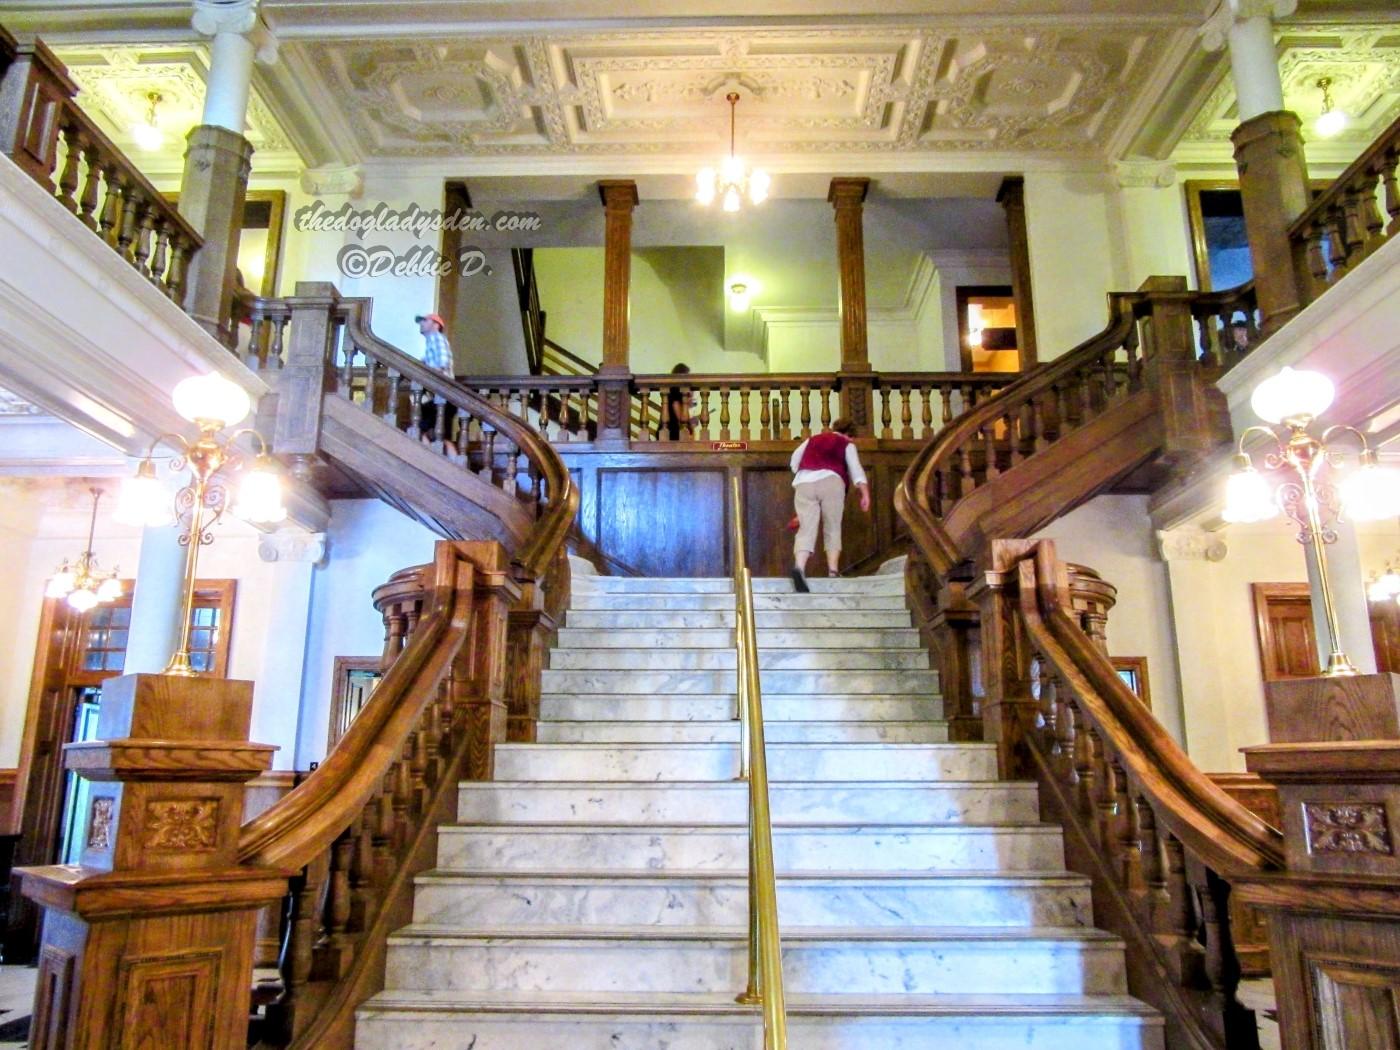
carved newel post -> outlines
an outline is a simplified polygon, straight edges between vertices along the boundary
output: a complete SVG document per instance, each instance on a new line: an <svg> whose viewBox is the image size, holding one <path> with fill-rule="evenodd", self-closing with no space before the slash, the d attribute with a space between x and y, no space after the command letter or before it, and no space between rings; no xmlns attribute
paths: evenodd
<svg viewBox="0 0 1400 1050"><path fill-rule="evenodd" d="M249 743L253 682L140 674L106 680L96 742L67 745L65 765L93 784L83 826L81 865L21 868L22 891L45 909L31 1040L32 1050L100 1050L135 1046L195 1050L243 1050L246 1040L255 933L259 910L286 894L286 873L237 863L245 783L269 768L275 747Z"/></svg>
<svg viewBox="0 0 1400 1050"><path fill-rule="evenodd" d="M1363 1050L1394 1045L1400 995L1400 675L1372 674L1272 682L1265 685L1270 744L1244 749L1248 769L1277 786L1283 819L1286 871L1244 880L1237 891L1267 917L1282 1040L1285 1050Z"/></svg>

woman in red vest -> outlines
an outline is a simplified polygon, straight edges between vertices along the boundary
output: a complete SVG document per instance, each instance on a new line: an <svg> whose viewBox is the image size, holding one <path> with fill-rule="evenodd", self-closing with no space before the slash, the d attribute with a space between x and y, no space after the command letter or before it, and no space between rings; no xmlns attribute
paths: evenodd
<svg viewBox="0 0 1400 1050"><path fill-rule="evenodd" d="M852 421L842 416L825 430L802 442L794 452L791 462L798 529L794 545L794 567L791 572L795 590L806 594L809 590L805 575L807 562L815 547L818 525L822 525L824 545L830 576L838 576L842 539L842 522L847 488L851 483L857 487L862 512L870 511L870 493L867 479L859 460L855 443L849 436L854 429Z"/></svg>

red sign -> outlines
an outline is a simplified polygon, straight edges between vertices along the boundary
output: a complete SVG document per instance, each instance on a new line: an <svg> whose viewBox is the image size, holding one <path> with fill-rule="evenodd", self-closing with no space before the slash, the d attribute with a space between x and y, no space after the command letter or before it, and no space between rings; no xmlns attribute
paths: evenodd
<svg viewBox="0 0 1400 1050"><path fill-rule="evenodd" d="M738 451L747 451L749 444L745 441L712 441L710 450L719 452Z"/></svg>

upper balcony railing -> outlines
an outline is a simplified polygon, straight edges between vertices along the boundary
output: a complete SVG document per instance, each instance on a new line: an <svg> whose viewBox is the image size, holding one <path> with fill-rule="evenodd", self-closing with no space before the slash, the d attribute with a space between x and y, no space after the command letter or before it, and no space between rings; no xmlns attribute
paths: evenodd
<svg viewBox="0 0 1400 1050"><path fill-rule="evenodd" d="M1397 183L1397 168L1400 164L1400 119L1396 120L1330 187L1323 191L1292 225L1289 232L1294 249L1294 264L1308 302L1321 295L1400 230L1400 187Z"/></svg>
<svg viewBox="0 0 1400 1050"><path fill-rule="evenodd" d="M198 233L107 137L75 101L78 90L65 67L41 41L16 44L8 68L0 62L0 149L132 266L177 303L182 303L191 260L203 242ZM0 53L11 49L0 43Z"/></svg>

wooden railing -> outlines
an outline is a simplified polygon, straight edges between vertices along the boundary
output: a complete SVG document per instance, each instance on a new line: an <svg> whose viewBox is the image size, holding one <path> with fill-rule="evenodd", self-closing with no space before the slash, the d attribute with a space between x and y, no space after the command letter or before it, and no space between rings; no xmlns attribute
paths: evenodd
<svg viewBox="0 0 1400 1050"><path fill-rule="evenodd" d="M1400 119L1396 120L1331 186L1324 190L1290 227L1289 234L1294 250L1294 267L1307 302L1313 300L1400 231L1400 186L1397 182L1397 169L1400 165Z"/></svg>
<svg viewBox="0 0 1400 1050"><path fill-rule="evenodd" d="M1073 606L1068 568L1057 561L1052 541L999 543L986 584L989 599L984 606L982 651L1000 654L988 685L1000 704L1023 703L1025 715L1002 723L1012 751L1021 759L1019 772L1040 782L1042 806L1066 827L1066 852L1072 868L1093 879L1096 922L1123 937L1129 947L1131 990L1164 1012L1168 1027L1167 1045L1208 1050L1247 1050L1258 1046L1254 1016L1235 997L1240 973L1229 926L1230 880L1283 868L1283 836L1227 795L1192 763L1117 673L1102 642L1085 629L1083 613ZM992 608L1004 614L995 624L987 615Z"/></svg>
<svg viewBox="0 0 1400 1050"><path fill-rule="evenodd" d="M527 421L551 441L565 443L591 441L596 434L597 416L597 386L590 376L541 375L526 377L468 377L460 381L478 396L513 416Z"/></svg>
<svg viewBox="0 0 1400 1050"><path fill-rule="evenodd" d="M76 104L77 89L63 64L38 40L17 45L0 89L0 149L139 272L174 301L182 303L191 260L203 241L194 229Z"/></svg>
<svg viewBox="0 0 1400 1050"><path fill-rule="evenodd" d="M1238 287L1218 292L1203 293L1193 298L1191 312L1197 326L1199 359L1204 365L1213 366L1222 374L1249 354L1261 341L1260 318L1252 281Z"/></svg>
<svg viewBox="0 0 1400 1050"><path fill-rule="evenodd" d="M521 592L503 550L497 544L441 542L433 564L400 571L374 595L386 625L385 674L373 696L323 763L283 800L244 826L240 838L240 862L297 872L285 910L281 992L254 1030L262 1045L347 1050L352 1044L354 1007L382 986L386 936L411 918L413 877L434 863L436 828L454 819L458 780L490 778L493 746L506 738L505 654L509 609Z"/></svg>

